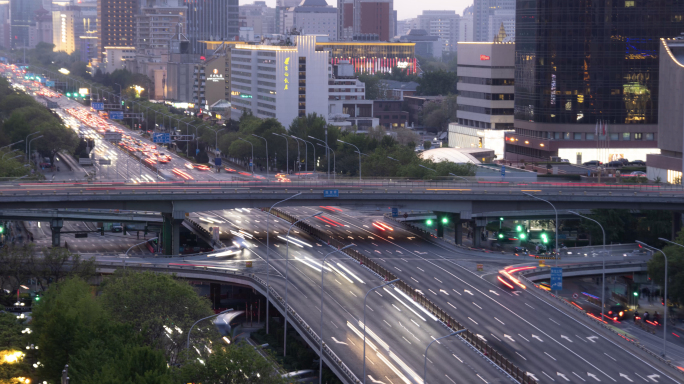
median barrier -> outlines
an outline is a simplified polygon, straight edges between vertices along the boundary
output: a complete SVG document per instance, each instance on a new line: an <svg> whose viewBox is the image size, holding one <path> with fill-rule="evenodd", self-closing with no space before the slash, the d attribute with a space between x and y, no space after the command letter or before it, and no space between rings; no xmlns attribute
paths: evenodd
<svg viewBox="0 0 684 384"><path fill-rule="evenodd" d="M496 350L474 334L469 329L459 336L464 340L474 349L480 353L501 371L514 380L522 384L537 384L538 382L508 360ZM466 328L446 312L421 294L417 293L417 290L402 280L398 280L394 287L409 296L450 329L456 331ZM395 275L368 257L353 249L344 249L344 253L387 281L398 279ZM295 226L335 248L340 248L347 245L307 223L300 221ZM291 223L295 223L299 219L275 207L270 213Z"/></svg>

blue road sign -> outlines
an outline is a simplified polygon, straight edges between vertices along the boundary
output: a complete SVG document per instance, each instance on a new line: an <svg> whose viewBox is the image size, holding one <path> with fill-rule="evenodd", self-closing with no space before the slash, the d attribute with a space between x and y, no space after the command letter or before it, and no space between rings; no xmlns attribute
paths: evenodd
<svg viewBox="0 0 684 384"><path fill-rule="evenodd" d="M196 151L196 155L197 155L201 152L200 151L197 147Z"/></svg>
<svg viewBox="0 0 684 384"><path fill-rule="evenodd" d="M49 87L54 87L55 85L55 81L46 81L46 86Z"/></svg>
<svg viewBox="0 0 684 384"><path fill-rule="evenodd" d="M222 159L219 157L215 157L214 159L214 163L216 167L220 167L222 164Z"/></svg>
<svg viewBox="0 0 684 384"><path fill-rule="evenodd" d="M398 215L398 208L394 207L392 208L391 209L392 217L397 217Z"/></svg>
<svg viewBox="0 0 684 384"><path fill-rule="evenodd" d="M551 270L550 277L550 285L552 290L562 290L562 267L551 267L550 270Z"/></svg>
<svg viewBox="0 0 684 384"><path fill-rule="evenodd" d="M109 118L113 120L121 120L124 118L124 114L123 111L110 111L109 114Z"/></svg>
<svg viewBox="0 0 684 384"><path fill-rule="evenodd" d="M323 197L339 197L339 190L335 189L333 190L324 190L323 193Z"/></svg>
<svg viewBox="0 0 684 384"><path fill-rule="evenodd" d="M250 168L253 167L253 162L250 161L249 166Z"/></svg>
<svg viewBox="0 0 684 384"><path fill-rule="evenodd" d="M169 133L154 133L153 136L153 141L154 143L167 144L171 142Z"/></svg>
<svg viewBox="0 0 684 384"><path fill-rule="evenodd" d="M505 165L502 165L501 170L501 175L504 176L505 176Z"/></svg>
<svg viewBox="0 0 684 384"><path fill-rule="evenodd" d="M91 102L91 107L95 110L104 110L104 103L102 102Z"/></svg>

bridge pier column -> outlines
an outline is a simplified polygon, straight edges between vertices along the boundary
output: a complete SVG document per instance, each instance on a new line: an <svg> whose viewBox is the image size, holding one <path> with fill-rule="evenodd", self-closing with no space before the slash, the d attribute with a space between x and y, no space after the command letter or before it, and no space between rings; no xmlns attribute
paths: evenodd
<svg viewBox="0 0 684 384"><path fill-rule="evenodd" d="M52 219L51 222L52 242L52 246L55 247L59 247L61 242L60 235L61 230L63 226L63 219Z"/></svg>
<svg viewBox="0 0 684 384"><path fill-rule="evenodd" d="M481 237L483 233L483 228L485 227L474 225L473 226L473 246L478 248L482 246L482 239Z"/></svg>
<svg viewBox="0 0 684 384"><path fill-rule="evenodd" d="M455 244L460 245L462 245L463 227L463 223L461 219L460 218L460 214L457 214L453 216L454 228L455 235L454 236L454 240Z"/></svg>
<svg viewBox="0 0 684 384"><path fill-rule="evenodd" d="M437 217L436 220L437 228L437 232L436 234L438 238L443 238L444 236L444 225L442 222L442 214L439 212L435 212Z"/></svg>
<svg viewBox="0 0 684 384"><path fill-rule="evenodd" d="M182 224L183 220L181 219L174 218L172 214L163 213L162 238L163 255L179 255L180 233L180 227Z"/></svg>
<svg viewBox="0 0 684 384"><path fill-rule="evenodd" d="M212 304L212 308L215 309L221 308L220 307L221 284L217 283L210 283L210 300Z"/></svg>
<svg viewBox="0 0 684 384"><path fill-rule="evenodd" d="M672 213L672 225L671 236L671 240L674 241L678 233L681 231L682 227L682 212L678 212L674 211Z"/></svg>

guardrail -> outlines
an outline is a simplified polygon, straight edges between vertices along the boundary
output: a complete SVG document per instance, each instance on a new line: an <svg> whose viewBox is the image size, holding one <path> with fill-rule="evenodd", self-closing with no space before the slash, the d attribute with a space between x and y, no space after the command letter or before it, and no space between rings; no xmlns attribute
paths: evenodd
<svg viewBox="0 0 684 384"><path fill-rule="evenodd" d="M515 380L522 384L537 384L536 380L512 363L497 351L470 331L467 330L460 336L475 349L480 352L496 366ZM447 326L455 331L466 328L446 312L424 296L417 293L415 289L405 282L401 280L395 284L398 289L411 297ZM386 281L397 279L396 276L378 264L372 259L352 249L345 249L343 252L378 275L383 277ZM328 235L308 224L301 221L295 225L302 230L337 248L341 248L347 245ZM271 214L293 223L299 219L278 209L271 209Z"/></svg>

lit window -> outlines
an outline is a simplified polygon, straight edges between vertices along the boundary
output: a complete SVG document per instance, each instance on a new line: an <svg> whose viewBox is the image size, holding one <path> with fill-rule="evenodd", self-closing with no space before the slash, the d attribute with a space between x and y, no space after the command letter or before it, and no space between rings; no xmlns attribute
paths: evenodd
<svg viewBox="0 0 684 384"><path fill-rule="evenodd" d="M634 7L635 5L635 1L631 0L633 1L625 1L625 7Z"/></svg>

